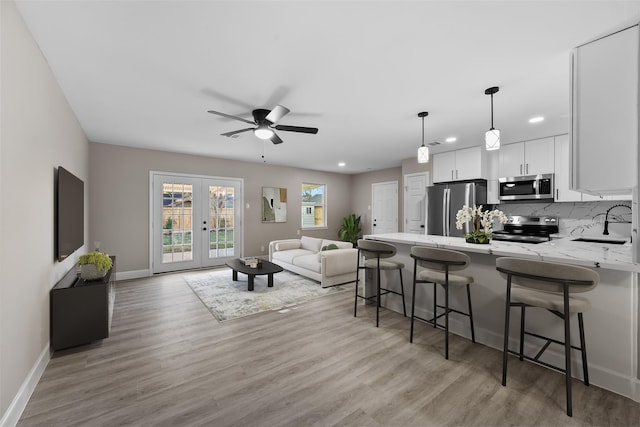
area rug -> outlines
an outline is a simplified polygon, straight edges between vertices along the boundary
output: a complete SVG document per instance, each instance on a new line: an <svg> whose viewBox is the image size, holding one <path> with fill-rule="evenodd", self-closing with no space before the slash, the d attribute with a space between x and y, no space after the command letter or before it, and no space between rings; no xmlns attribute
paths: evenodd
<svg viewBox="0 0 640 427"><path fill-rule="evenodd" d="M232 281L232 272L229 268L222 269L194 274L185 277L186 282L218 321L224 321L247 316L270 310L281 310L323 296L344 291L339 287L322 288L320 284L305 277L286 271L274 274L274 286L270 288L267 285L267 276L256 276L254 280L254 291L247 291L247 276L239 272L237 282Z"/></svg>

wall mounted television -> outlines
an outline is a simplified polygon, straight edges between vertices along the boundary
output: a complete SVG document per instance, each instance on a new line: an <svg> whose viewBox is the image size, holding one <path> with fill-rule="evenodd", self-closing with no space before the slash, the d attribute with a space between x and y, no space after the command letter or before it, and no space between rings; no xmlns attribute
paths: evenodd
<svg viewBox="0 0 640 427"><path fill-rule="evenodd" d="M55 258L59 261L64 260L84 244L84 182L64 168L60 166L57 170L56 188L55 195Z"/></svg>

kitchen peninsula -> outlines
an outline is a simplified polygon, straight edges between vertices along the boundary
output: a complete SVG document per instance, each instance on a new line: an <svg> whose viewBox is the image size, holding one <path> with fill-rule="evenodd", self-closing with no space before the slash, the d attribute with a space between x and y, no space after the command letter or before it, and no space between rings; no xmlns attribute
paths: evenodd
<svg viewBox="0 0 640 427"><path fill-rule="evenodd" d="M585 315L584 321L591 383L640 402L639 357L638 346L640 330L638 312L639 301L638 282L639 264L632 262L631 244L617 245L574 241L570 238L559 239L540 244L533 244L497 241L484 245L466 243L464 238L402 233L366 235L365 238L394 244L397 248L396 258L405 264L403 274L407 304L412 300L411 285L413 278L414 261L410 256L410 248L415 245L457 250L467 253L471 258L471 264L464 274L474 276L474 282L471 289L477 342L502 350L506 282L495 269L495 258L502 256L513 256L531 259L565 263L593 268L600 274L600 284L592 291L583 295L590 299L592 307ZM558 338L563 337L562 324L554 315L542 310L532 310L527 316L528 329ZM422 285L416 289L416 315L425 318L432 317L432 285ZM450 316L450 332L469 338L468 321L454 314ZM542 359L560 366L563 359L562 348L552 345ZM511 348L515 348L520 326L520 315L514 310L511 317ZM450 306L466 309L466 294L454 291L450 295ZM396 299L383 299L381 304L390 309L402 313L401 302ZM580 357L573 356L573 375L581 377ZM529 337L524 351L536 352L540 344ZM572 341L578 342L576 322L572 326ZM371 295L375 291L367 285L364 293ZM389 281L397 282L397 276L389 275ZM386 281L388 277L383 273L381 280ZM368 275L367 283L372 283Z"/></svg>

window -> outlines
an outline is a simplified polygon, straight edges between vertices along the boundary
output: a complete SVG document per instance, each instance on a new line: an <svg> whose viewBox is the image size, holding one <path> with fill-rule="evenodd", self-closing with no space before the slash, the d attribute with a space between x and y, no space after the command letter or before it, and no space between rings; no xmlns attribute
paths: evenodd
<svg viewBox="0 0 640 427"><path fill-rule="evenodd" d="M302 183L302 213L301 218L302 228L307 228L326 227L326 185L322 184Z"/></svg>

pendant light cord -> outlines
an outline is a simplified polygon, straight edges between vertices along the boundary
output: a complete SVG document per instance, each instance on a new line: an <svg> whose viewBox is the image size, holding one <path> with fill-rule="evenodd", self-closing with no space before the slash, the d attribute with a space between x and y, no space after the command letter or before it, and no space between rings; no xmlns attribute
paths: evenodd
<svg viewBox="0 0 640 427"><path fill-rule="evenodd" d="M493 94L491 94L491 130L495 129L494 128L493 119Z"/></svg>

